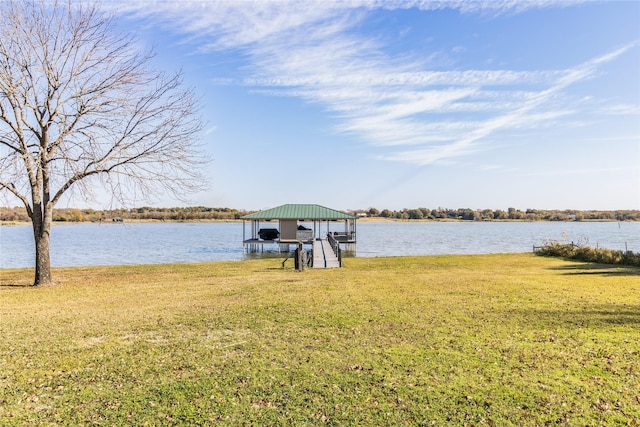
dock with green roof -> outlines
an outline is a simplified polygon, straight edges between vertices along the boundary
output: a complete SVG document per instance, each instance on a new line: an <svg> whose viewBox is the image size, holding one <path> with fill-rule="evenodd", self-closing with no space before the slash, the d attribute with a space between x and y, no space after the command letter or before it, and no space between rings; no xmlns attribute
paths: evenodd
<svg viewBox="0 0 640 427"><path fill-rule="evenodd" d="M344 212L313 204L287 204L243 216L243 244L245 252L252 253L265 252L265 246L268 251L276 251L282 253L289 253L292 244L297 250L307 247L310 253L311 267L316 268L333 268L341 266L341 252L344 250L355 253L356 245L356 216Z"/></svg>

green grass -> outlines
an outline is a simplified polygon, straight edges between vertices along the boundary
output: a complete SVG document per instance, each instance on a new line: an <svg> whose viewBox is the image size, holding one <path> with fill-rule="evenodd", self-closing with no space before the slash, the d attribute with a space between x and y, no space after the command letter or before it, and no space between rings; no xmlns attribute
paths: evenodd
<svg viewBox="0 0 640 427"><path fill-rule="evenodd" d="M640 269L580 263L525 254L346 259L344 269L296 271L280 268L281 259L215 263L54 269L55 287L30 288L31 270L0 270L0 425L385 425L639 425L640 413Z"/></svg>

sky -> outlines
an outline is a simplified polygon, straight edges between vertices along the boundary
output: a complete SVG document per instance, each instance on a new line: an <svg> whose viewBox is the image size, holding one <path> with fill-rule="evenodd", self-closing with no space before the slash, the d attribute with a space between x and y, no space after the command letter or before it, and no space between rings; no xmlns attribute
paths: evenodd
<svg viewBox="0 0 640 427"><path fill-rule="evenodd" d="M185 84L193 88L202 101L201 115L206 124L200 140L211 161L206 170L209 190L191 196L188 205L260 210L288 203L314 203L337 209L469 208L476 209L640 209L640 2L546 0L438 1L129 1L100 3L116 15L121 30L134 32L141 44L155 48L154 66L169 72L183 71ZM139 205L184 206L184 202L161 198Z"/></svg>

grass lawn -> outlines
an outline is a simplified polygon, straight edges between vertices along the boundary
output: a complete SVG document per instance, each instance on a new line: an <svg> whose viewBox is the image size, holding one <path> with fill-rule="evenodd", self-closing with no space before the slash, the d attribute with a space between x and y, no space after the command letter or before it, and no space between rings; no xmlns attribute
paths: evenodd
<svg viewBox="0 0 640 427"><path fill-rule="evenodd" d="M0 269L0 425L325 425L580 425L640 425L640 269L573 262L524 254L370 258L346 258L343 269L294 271L275 259L236 262L53 269L57 286L38 288L26 287L32 280L32 270Z"/></svg>

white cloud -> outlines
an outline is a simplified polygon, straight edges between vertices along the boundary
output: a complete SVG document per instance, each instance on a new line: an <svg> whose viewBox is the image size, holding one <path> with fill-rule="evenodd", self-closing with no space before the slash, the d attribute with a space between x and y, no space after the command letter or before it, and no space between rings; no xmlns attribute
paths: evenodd
<svg viewBox="0 0 640 427"><path fill-rule="evenodd" d="M545 83L563 75L564 71L524 71L496 70L437 71L418 71L396 72L392 70L387 71L374 69L362 74L343 74L336 71L332 74L316 74L304 77L298 76L263 77L259 78L255 77L245 79L244 83L250 85L273 86L306 86L323 85L376 86L426 87L442 85L451 86L476 86L495 87L525 84ZM327 55L320 55L321 62L328 62L332 59ZM333 45L336 49L342 47ZM305 63L310 59L305 58ZM286 59L293 62L291 58Z"/></svg>
<svg viewBox="0 0 640 427"><path fill-rule="evenodd" d="M534 177L539 176L568 176L575 175L598 174L607 174L619 172L626 172L631 171L640 172L640 166L632 167L622 166L624 167L595 168L585 169L569 169L557 170L534 172L526 174L525 176L530 176Z"/></svg>
<svg viewBox="0 0 640 427"><path fill-rule="evenodd" d="M614 115L619 115L640 116L640 105L626 104L617 104L615 105L606 106L600 110L605 114Z"/></svg>
<svg viewBox="0 0 640 427"><path fill-rule="evenodd" d="M201 50L240 50L250 61L248 74L237 79L215 78L222 84L240 83L249 87L256 93L296 97L320 105L337 118L336 130L378 146L412 147L382 158L422 165L454 158L479 150L483 139L498 131L540 126L573 113L572 109L561 104L562 94L569 86L593 77L599 66L614 59L631 47L624 47L565 70L472 70L436 71L425 69L425 61L406 56L394 57L385 54L383 42L361 37L353 28L365 19L369 9L419 8L425 10L452 8L464 13L520 13L527 9L566 5L570 2L545 0L523 2L514 0L460 1L352 1L347 2L263 1L252 2L135 2L117 3L117 10L158 21L187 38ZM637 106L620 106L611 112L626 113ZM469 120L471 113L482 113L482 119Z"/></svg>

